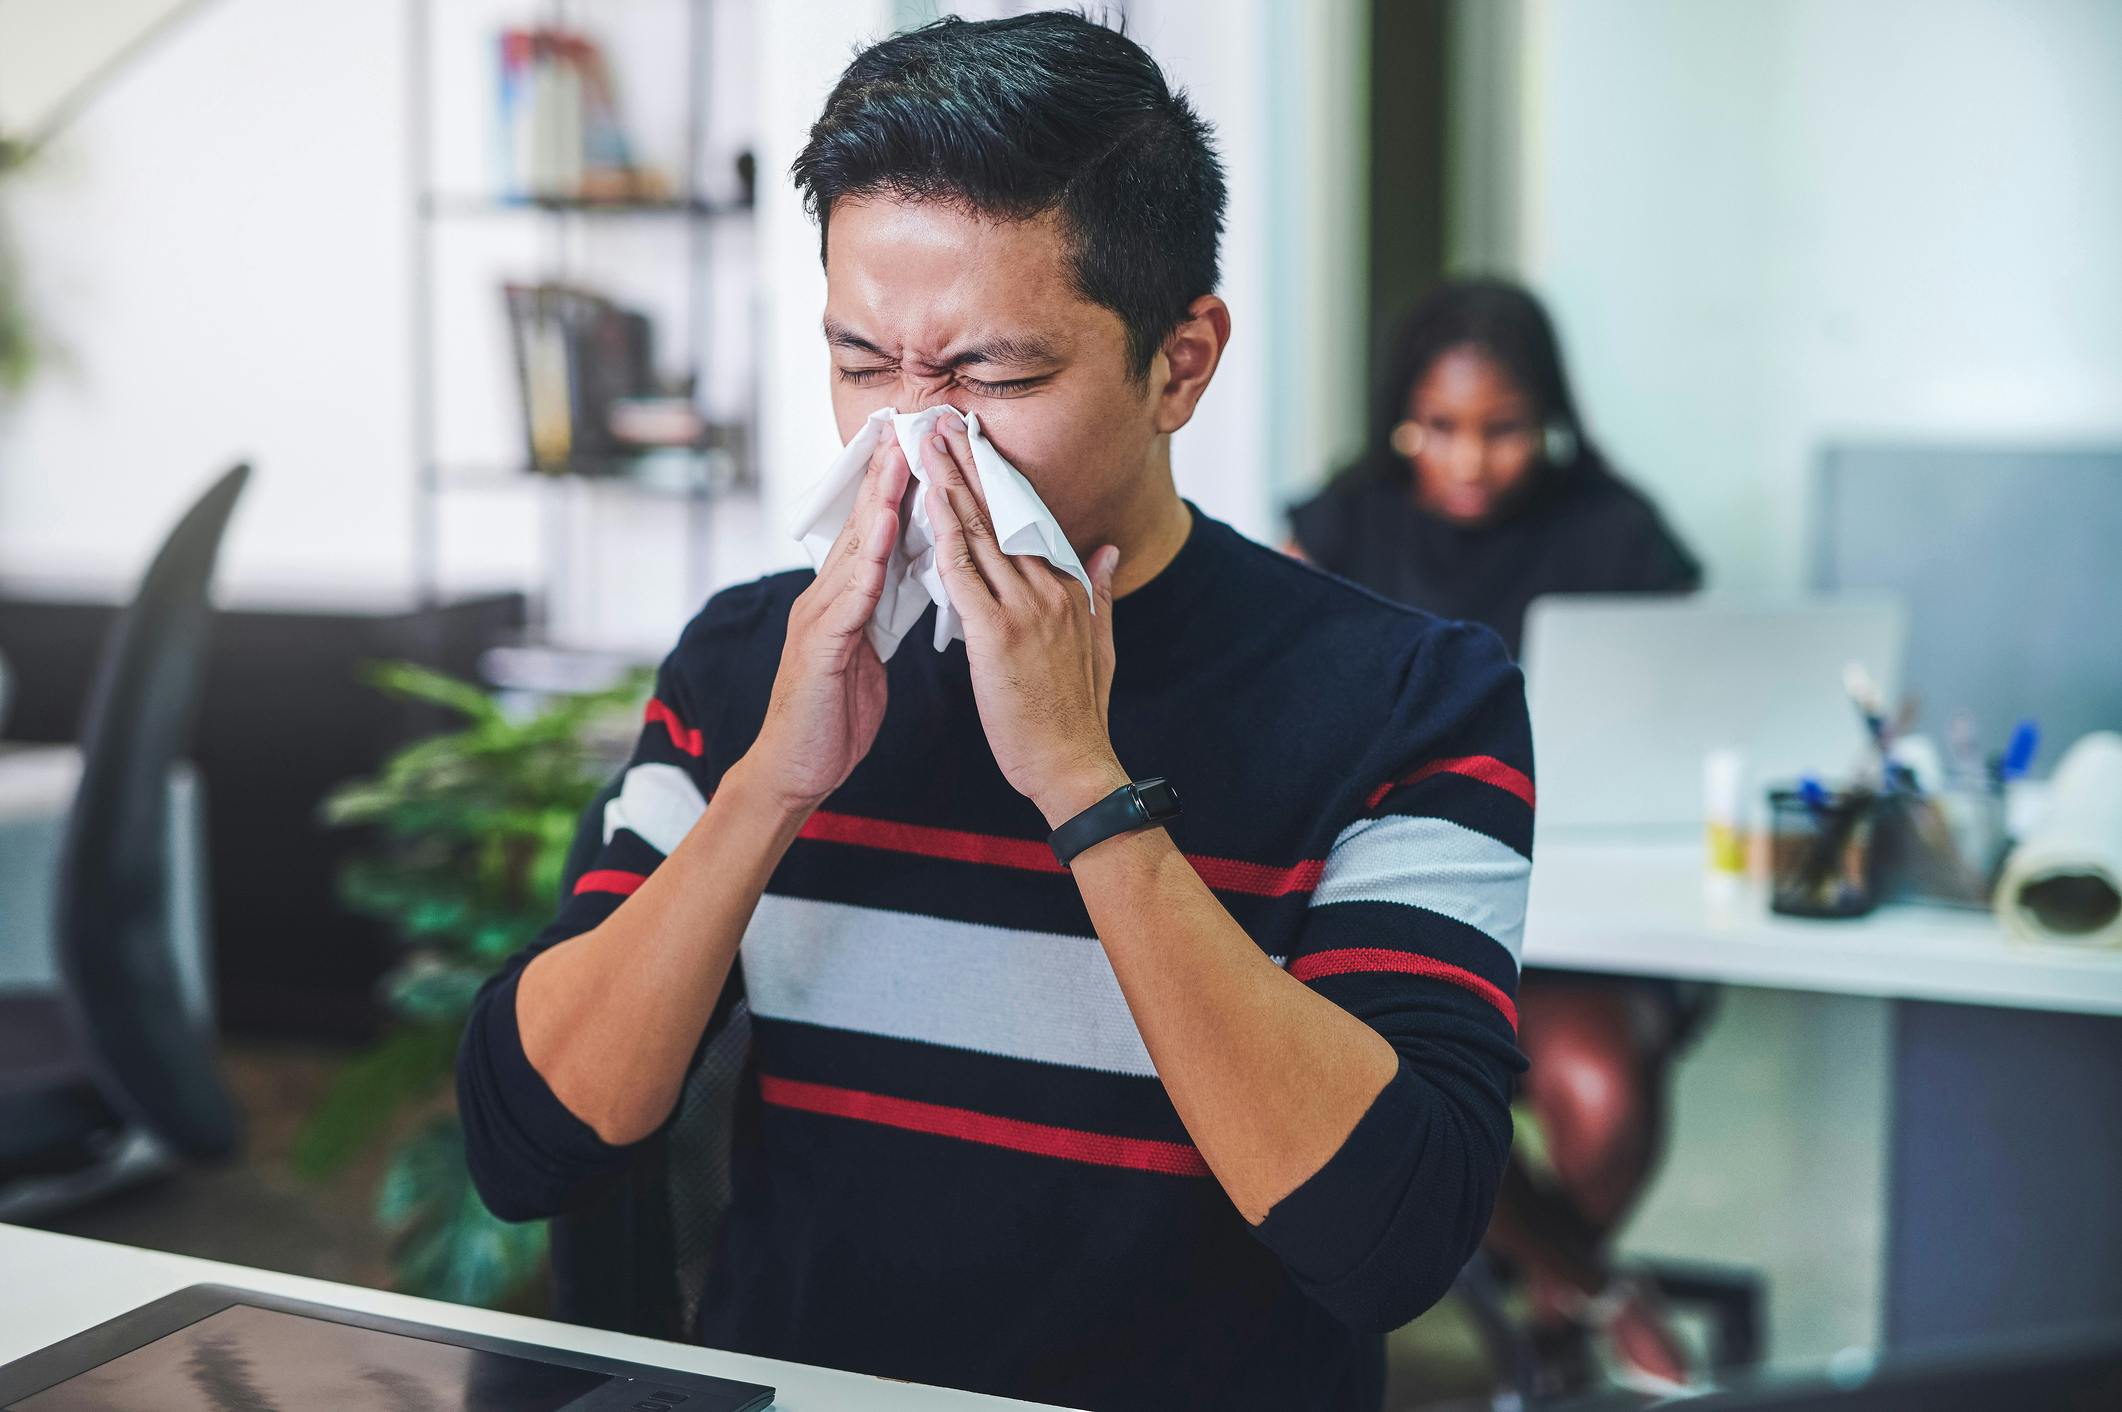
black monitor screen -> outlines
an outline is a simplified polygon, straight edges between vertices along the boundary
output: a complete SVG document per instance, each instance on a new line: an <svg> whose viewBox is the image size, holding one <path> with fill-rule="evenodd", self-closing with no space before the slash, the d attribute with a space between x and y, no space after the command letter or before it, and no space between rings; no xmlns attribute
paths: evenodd
<svg viewBox="0 0 2122 1412"><path fill-rule="evenodd" d="M609 1380L608 1375L445 1343L238 1304L12 1404L8 1412L294 1412L325 1408L337 1412L554 1412Z"/></svg>

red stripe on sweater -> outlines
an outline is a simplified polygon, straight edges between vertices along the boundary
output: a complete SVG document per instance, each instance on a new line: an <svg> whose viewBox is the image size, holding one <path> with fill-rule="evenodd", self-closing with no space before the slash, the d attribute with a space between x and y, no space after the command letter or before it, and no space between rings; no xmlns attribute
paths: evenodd
<svg viewBox="0 0 2122 1412"><path fill-rule="evenodd" d="M801 838L912 854L955 861L993 865L1038 872L1059 873L1067 871L1044 841L1012 838L820 810L812 814L798 833Z"/></svg>
<svg viewBox="0 0 2122 1412"><path fill-rule="evenodd" d="M701 732L696 728L688 728L670 706L651 696L646 705L644 716L645 722L662 722L676 748L694 757L699 757L704 753Z"/></svg>
<svg viewBox="0 0 2122 1412"><path fill-rule="evenodd" d="M1186 854L1188 860L1211 889L1271 897L1310 892L1316 889L1325 869L1324 859L1308 859L1285 868L1205 855Z"/></svg>
<svg viewBox="0 0 2122 1412"><path fill-rule="evenodd" d="M579 878L574 889L575 896L590 893L609 893L624 896L633 894L645 881L647 875L620 870L603 869L586 871Z"/></svg>
<svg viewBox="0 0 2122 1412"><path fill-rule="evenodd" d="M808 819L799 832L800 838L1050 874L1066 872L1046 842L893 821L819 810ZM1207 855L1185 854L1186 858L1212 890L1274 897L1314 890L1324 870L1324 860L1310 859L1285 867Z"/></svg>
<svg viewBox="0 0 2122 1412"><path fill-rule="evenodd" d="M761 1074L761 1096L768 1104L1084 1163L1122 1167L1177 1176L1208 1176L1210 1170L1196 1149L1185 1143L1123 1137L1002 1117L970 1110Z"/></svg>
<svg viewBox="0 0 2122 1412"><path fill-rule="evenodd" d="M1451 773L1480 781L1515 795L1531 808L1536 803L1533 781L1521 771L1490 755L1446 758L1430 761L1400 780L1387 782L1377 787L1367 799L1366 808L1373 809L1394 789L1415 783L1441 773Z"/></svg>
<svg viewBox="0 0 2122 1412"><path fill-rule="evenodd" d="M1469 970L1427 956L1378 948L1345 948L1317 952L1295 958L1289 965L1289 974L1300 981L1341 974L1394 972L1423 976L1465 988L1481 996L1501 1012L1516 1033L1519 1016L1512 998L1491 982Z"/></svg>

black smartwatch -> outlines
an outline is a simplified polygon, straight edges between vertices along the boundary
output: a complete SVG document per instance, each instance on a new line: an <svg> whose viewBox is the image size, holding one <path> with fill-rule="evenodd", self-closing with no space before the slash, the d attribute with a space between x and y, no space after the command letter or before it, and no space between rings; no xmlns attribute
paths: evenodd
<svg viewBox="0 0 2122 1412"><path fill-rule="evenodd" d="M1163 825L1180 814L1180 802L1176 789L1161 777L1127 783L1051 831L1049 842L1055 855L1064 868L1076 856L1097 843L1122 834Z"/></svg>

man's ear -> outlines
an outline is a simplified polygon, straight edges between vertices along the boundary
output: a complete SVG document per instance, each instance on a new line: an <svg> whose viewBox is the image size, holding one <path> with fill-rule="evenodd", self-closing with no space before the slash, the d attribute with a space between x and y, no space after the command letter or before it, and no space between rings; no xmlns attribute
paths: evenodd
<svg viewBox="0 0 2122 1412"><path fill-rule="evenodd" d="M1155 427L1158 434L1171 434L1187 424L1212 379L1231 334L1230 314L1226 303L1215 295L1204 295L1191 303L1186 319L1167 337L1151 370L1152 379L1162 378L1156 389Z"/></svg>

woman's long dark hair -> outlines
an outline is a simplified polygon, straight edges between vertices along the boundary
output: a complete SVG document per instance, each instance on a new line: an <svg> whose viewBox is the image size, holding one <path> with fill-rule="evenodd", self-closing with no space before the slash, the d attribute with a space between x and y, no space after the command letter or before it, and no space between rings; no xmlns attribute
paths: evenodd
<svg viewBox="0 0 2122 1412"><path fill-rule="evenodd" d="M1404 480L1408 465L1390 445L1394 428L1405 419L1410 395L1439 359L1455 349L1472 347L1493 360L1515 381L1530 402L1543 431L1563 433L1572 453L1549 470L1568 470L1580 464L1604 465L1584 431L1563 365L1558 338L1547 312L1529 291L1505 280L1482 278L1451 281L1437 286L1396 323L1388 339L1375 389L1364 458L1343 472L1344 479Z"/></svg>

